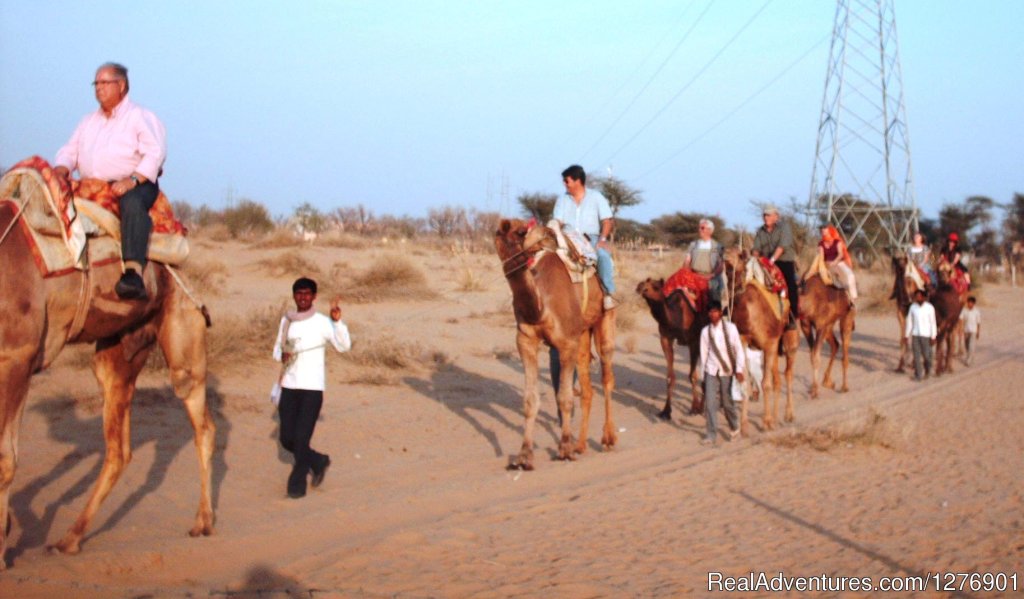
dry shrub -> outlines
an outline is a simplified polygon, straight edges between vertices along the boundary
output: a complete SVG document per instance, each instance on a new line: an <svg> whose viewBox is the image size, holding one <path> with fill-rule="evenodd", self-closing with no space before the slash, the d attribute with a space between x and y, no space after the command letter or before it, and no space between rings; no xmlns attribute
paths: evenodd
<svg viewBox="0 0 1024 599"><path fill-rule="evenodd" d="M350 285L345 294L347 300L359 303L369 303L388 300L411 299L433 299L437 295L427 287L427 280L421 271L402 255L387 254L376 258L365 271L353 277Z"/></svg>
<svg viewBox="0 0 1024 599"><path fill-rule="evenodd" d="M218 295L226 280L229 270L224 263L216 260L198 260L194 258L187 261L182 268L182 272L186 275L188 284L197 292L207 294Z"/></svg>
<svg viewBox="0 0 1024 599"><path fill-rule="evenodd" d="M349 361L360 366L375 368L383 368L393 370L404 370L422 364L425 356L424 349L416 342L403 341L388 334L370 336L354 343L351 351L343 355Z"/></svg>
<svg viewBox="0 0 1024 599"><path fill-rule="evenodd" d="M895 302L890 298L893 287L893 277L881 273L863 272L858 274L857 279L859 296L856 303L857 311L863 313L876 313L892 311L895 307Z"/></svg>
<svg viewBox="0 0 1024 599"><path fill-rule="evenodd" d="M292 230L286 227L277 227L266 236L253 243L253 247L264 249L284 248L289 247L294 248L306 245L304 241Z"/></svg>
<svg viewBox="0 0 1024 599"><path fill-rule="evenodd" d="M358 250L365 249L370 246L370 242L365 238L350 233L338 232L334 232L323 235L321 235L317 241L318 245L336 248Z"/></svg>
<svg viewBox="0 0 1024 599"><path fill-rule="evenodd" d="M300 249L294 249L271 258L267 258L259 261L258 264L273 276L298 276L302 275L307 276L313 276L322 274L320 268L306 257Z"/></svg>
<svg viewBox="0 0 1024 599"><path fill-rule="evenodd" d="M211 369L228 367L270 357L282 315L286 310L286 305L270 305L246 315L226 315L215 320L212 327L207 330L207 360Z"/></svg>
<svg viewBox="0 0 1024 599"><path fill-rule="evenodd" d="M230 231L227 226L221 223L217 223L197 228L195 231L190 230L190 237L196 239L200 240L200 245L207 247L211 247L207 244L203 244L202 240L208 240L213 242L222 243L234 239Z"/></svg>
<svg viewBox="0 0 1024 599"><path fill-rule="evenodd" d="M355 372L344 381L348 384L360 384L376 386L392 386L400 384L401 378L393 372L386 369L378 368L372 368Z"/></svg>
<svg viewBox="0 0 1024 599"><path fill-rule="evenodd" d="M819 451L829 451L837 447L851 447L855 446L868 447L876 446L888 449L894 448L899 436L891 423L885 415L872 408L868 415L861 423L836 424L821 428L794 431L789 434L773 437L769 440L774 445L789 449L805 447Z"/></svg>
<svg viewBox="0 0 1024 599"><path fill-rule="evenodd" d="M471 292L482 291L486 290L486 286L481 279L470 267L466 266L461 269L457 287L458 291Z"/></svg>

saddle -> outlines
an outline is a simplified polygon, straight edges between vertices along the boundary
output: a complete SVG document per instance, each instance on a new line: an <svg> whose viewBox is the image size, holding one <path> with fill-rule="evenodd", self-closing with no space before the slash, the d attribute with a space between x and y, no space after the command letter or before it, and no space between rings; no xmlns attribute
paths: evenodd
<svg viewBox="0 0 1024 599"><path fill-rule="evenodd" d="M587 279L596 276L596 266L597 258L595 249L582 234L576 231L562 229L558 222L553 220L546 226L552 231L557 242L557 249L553 251L560 259L566 267L573 283L580 283Z"/></svg>
<svg viewBox="0 0 1024 599"><path fill-rule="evenodd" d="M704 276L689 268L683 267L678 270L665 281L662 291L663 295L667 298L674 292L678 290L682 292L696 312L701 313L706 311L709 297L709 287L708 280Z"/></svg>
<svg viewBox="0 0 1024 599"><path fill-rule="evenodd" d="M75 270L84 270L97 261L120 261L120 223L116 199L107 182L91 179L73 182L70 189L57 177L44 159L35 156L15 164L0 180L0 197L17 205L17 218L28 240L37 266L44 277L66 274ZM148 256L153 261L174 265L181 264L188 255L189 249L184 227L174 219L167 198L161 193L150 212L154 224ZM84 252L90 243L97 243L102 239L109 239L112 243L100 243L95 252Z"/></svg>
<svg viewBox="0 0 1024 599"><path fill-rule="evenodd" d="M786 290L785 280L780 270L766 258L751 257L747 263L744 276L744 283L754 288L764 296L776 317L785 322L789 321L789 300L786 296Z"/></svg>

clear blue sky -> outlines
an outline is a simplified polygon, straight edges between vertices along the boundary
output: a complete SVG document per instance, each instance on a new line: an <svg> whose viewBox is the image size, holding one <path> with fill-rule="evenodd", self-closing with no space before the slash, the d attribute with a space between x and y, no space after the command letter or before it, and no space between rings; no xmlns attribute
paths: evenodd
<svg viewBox="0 0 1024 599"><path fill-rule="evenodd" d="M577 161L591 172L611 172L643 192L644 203L621 214L641 222L674 211L717 213L732 225L754 222L750 201L807 200L835 6L830 0L775 0L729 45L730 40L763 5L762 0L627 1L409 1L361 2L176 1L0 2L0 166L36 153L51 159L83 115L96 107L90 85L96 66L111 59L129 66L133 100L153 110L168 126L169 154L161 184L171 199L223 208L230 195L258 200L280 216L307 200L323 210L362 203L380 214L423 216L430 207L458 205L513 214L519 192L561 192L560 170ZM1024 74L1024 1L906 0L895 4L917 201L925 216L935 216L942 203L980 194L1004 203L1023 190ZM751 95L778 76L778 81L750 100ZM508 181L508 200L503 202L502 181Z"/></svg>

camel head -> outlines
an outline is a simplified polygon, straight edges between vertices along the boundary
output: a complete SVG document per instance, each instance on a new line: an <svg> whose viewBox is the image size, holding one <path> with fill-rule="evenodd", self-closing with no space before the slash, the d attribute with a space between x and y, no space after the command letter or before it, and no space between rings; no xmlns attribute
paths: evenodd
<svg viewBox="0 0 1024 599"><path fill-rule="evenodd" d="M663 301L663 294L664 279L660 279L656 280L651 278L647 278L639 283L636 288L636 292L646 300L655 301Z"/></svg>
<svg viewBox="0 0 1024 599"><path fill-rule="evenodd" d="M523 250L523 241L528 231L528 226L527 222L517 219L503 219L495 233L495 247L499 256L503 260L507 260Z"/></svg>

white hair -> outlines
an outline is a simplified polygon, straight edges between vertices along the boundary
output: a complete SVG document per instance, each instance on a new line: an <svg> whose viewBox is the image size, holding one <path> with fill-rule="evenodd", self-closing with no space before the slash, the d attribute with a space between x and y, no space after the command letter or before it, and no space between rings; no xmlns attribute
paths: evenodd
<svg viewBox="0 0 1024 599"><path fill-rule="evenodd" d="M699 222L699 226L707 226L710 231L714 233L715 227L714 222L709 219L701 219Z"/></svg>

